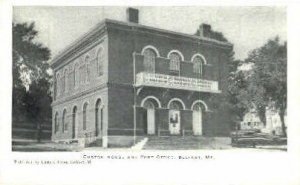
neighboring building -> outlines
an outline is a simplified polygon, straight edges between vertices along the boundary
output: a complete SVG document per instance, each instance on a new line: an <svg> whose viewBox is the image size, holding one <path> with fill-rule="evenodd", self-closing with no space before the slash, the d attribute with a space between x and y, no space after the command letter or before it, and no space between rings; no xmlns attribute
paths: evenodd
<svg viewBox="0 0 300 185"><path fill-rule="evenodd" d="M240 128L241 130L256 129L260 130L264 128L264 126L263 121L262 123L259 117L255 111L251 111L247 113L246 113L242 122L241 123Z"/></svg>
<svg viewBox="0 0 300 185"><path fill-rule="evenodd" d="M205 24L200 26L200 37L141 25L138 22L138 10L129 8L127 13L129 22L123 22L106 19L54 58L51 64L54 74L53 129L52 140L57 141L83 140L87 138L94 140L101 139L104 148L118 136L149 135L174 135L189 134L209 136L220 136L229 135L230 131L229 111L225 108L219 110L214 102L218 96L225 91L227 86L228 64L229 58L233 48L232 44L205 37L210 31L210 26Z"/></svg>
<svg viewBox="0 0 300 185"><path fill-rule="evenodd" d="M264 125L261 121L259 117L256 112L252 110L245 114L245 115L242 122L240 124L240 129L243 130L253 129L257 129L264 133L267 133L275 135L282 135L282 125L281 120L279 114L277 110L273 108L268 108L267 106L265 115L266 117L266 124ZM285 112L284 121L287 129L286 114Z"/></svg>
<svg viewBox="0 0 300 185"><path fill-rule="evenodd" d="M266 111L266 126L264 130L262 131L269 133L277 135L282 135L282 123L280 118L279 113L276 109L272 108L267 108ZM286 115L285 113L284 120L285 126L287 129Z"/></svg>

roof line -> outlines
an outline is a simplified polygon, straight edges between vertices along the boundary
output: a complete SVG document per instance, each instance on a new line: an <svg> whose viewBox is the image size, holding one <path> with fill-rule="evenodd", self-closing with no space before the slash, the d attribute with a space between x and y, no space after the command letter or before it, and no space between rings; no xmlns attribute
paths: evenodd
<svg viewBox="0 0 300 185"><path fill-rule="evenodd" d="M160 32L169 33L191 38L201 40L212 42L222 45L228 46L232 46L234 45L228 42L221 41L214 39L211 38L198 36L184 33L158 28L153 27L144 25L137 23L127 22L115 20L109 19L105 19L105 22L109 22L123 25L137 27L142 28L159 31Z"/></svg>
<svg viewBox="0 0 300 185"><path fill-rule="evenodd" d="M107 23L112 23L126 26L130 26L134 27L147 29L150 30L154 30L160 32L172 34L194 39L210 42L221 45L231 47L234 45L228 42L219 41L211 38L198 36L193 35L174 31L158 28L148 26L139 24L137 23L127 22L109 19L108 20L107 18L102 20L102 21L98 23L84 34L74 41L72 42L57 54L53 58L49 64L53 64L60 59L63 55L71 50L78 45L79 41L83 41L82 40L87 38L95 32L102 28L102 26L106 24Z"/></svg>

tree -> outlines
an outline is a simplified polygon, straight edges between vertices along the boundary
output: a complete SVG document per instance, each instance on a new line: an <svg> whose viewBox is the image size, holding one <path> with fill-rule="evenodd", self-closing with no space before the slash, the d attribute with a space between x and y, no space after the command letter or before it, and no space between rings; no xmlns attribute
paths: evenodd
<svg viewBox="0 0 300 185"><path fill-rule="evenodd" d="M210 38L225 42L228 42L228 39L224 36L222 32L215 31L211 29L207 35L206 36ZM198 28L196 32L194 35L200 36L200 31Z"/></svg>
<svg viewBox="0 0 300 185"><path fill-rule="evenodd" d="M235 121L242 121L244 116L251 108L251 104L249 100L250 100L248 92L248 84L249 86L248 78L249 74L245 71L239 70L239 66L243 65L243 61L239 60L231 60L229 64L229 71L228 88L226 93L227 101L229 104L230 111L234 117Z"/></svg>
<svg viewBox="0 0 300 185"><path fill-rule="evenodd" d="M51 109L51 101L52 103L50 88L50 82L43 78L38 80L31 83L25 97L24 102L26 106L27 119L29 120L37 126L37 138L39 141L40 137L40 133L42 129L41 123L51 123L50 119L52 114Z"/></svg>
<svg viewBox="0 0 300 185"><path fill-rule="evenodd" d="M251 101L255 104L262 121L265 121L265 111L267 106L274 105L277 110L278 110L282 125L282 132L286 137L286 129L284 119L285 112L287 107L287 43L280 44L280 40L277 36L276 38L269 40L266 44L261 47L254 50L250 53L248 57L245 62L254 64L253 70L251 76L249 80L249 86L248 91L251 97Z"/></svg>
<svg viewBox="0 0 300 185"><path fill-rule="evenodd" d="M13 23L13 78L15 86L19 85L30 84L30 82L43 78L49 80L50 76L47 70L49 70L49 66L48 61L50 57L50 52L48 48L39 43L34 40L38 34L38 33L35 29L34 23L21 23L23 24L17 23Z"/></svg>
<svg viewBox="0 0 300 185"><path fill-rule="evenodd" d="M40 128L40 123L50 118L51 116L51 110L50 103L51 105L50 88L50 76L49 72L50 68L48 61L50 57L50 50L42 45L41 43L36 42L35 38L37 37L38 33L35 29L34 23L12 23L13 45L13 60L12 64L13 70L13 123L23 120L30 121L35 124Z"/></svg>

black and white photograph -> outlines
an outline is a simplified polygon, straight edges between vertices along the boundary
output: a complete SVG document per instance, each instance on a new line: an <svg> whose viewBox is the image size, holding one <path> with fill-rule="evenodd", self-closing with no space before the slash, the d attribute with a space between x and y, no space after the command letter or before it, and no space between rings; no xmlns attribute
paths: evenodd
<svg viewBox="0 0 300 185"><path fill-rule="evenodd" d="M83 0L66 1L28 0L0 0L0 72L1 78L0 98L0 185L80 185L84 184L125 185L298 185L300 181L300 126L299 122L300 88L300 57L299 53L300 43L300 6L297 2L269 1L249 1L228 0L207 2L185 1L167 2L153 0L133 1Z"/></svg>
<svg viewBox="0 0 300 185"><path fill-rule="evenodd" d="M67 151L100 150L113 148L145 150L182 150L223 149L276 150L287 151L287 38L286 7L120 7L30 7L14 6L13 10L12 37L13 42L12 151Z"/></svg>

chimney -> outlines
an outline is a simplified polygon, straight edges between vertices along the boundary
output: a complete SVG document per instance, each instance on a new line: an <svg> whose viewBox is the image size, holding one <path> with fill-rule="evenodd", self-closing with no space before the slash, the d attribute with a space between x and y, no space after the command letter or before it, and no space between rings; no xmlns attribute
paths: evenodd
<svg viewBox="0 0 300 185"><path fill-rule="evenodd" d="M134 8L127 8L126 15L127 13L127 20L128 22L137 23L139 22L139 10Z"/></svg>
<svg viewBox="0 0 300 185"><path fill-rule="evenodd" d="M199 36L202 37L209 37L211 30L211 25L203 23L203 25L202 23L199 27Z"/></svg>

